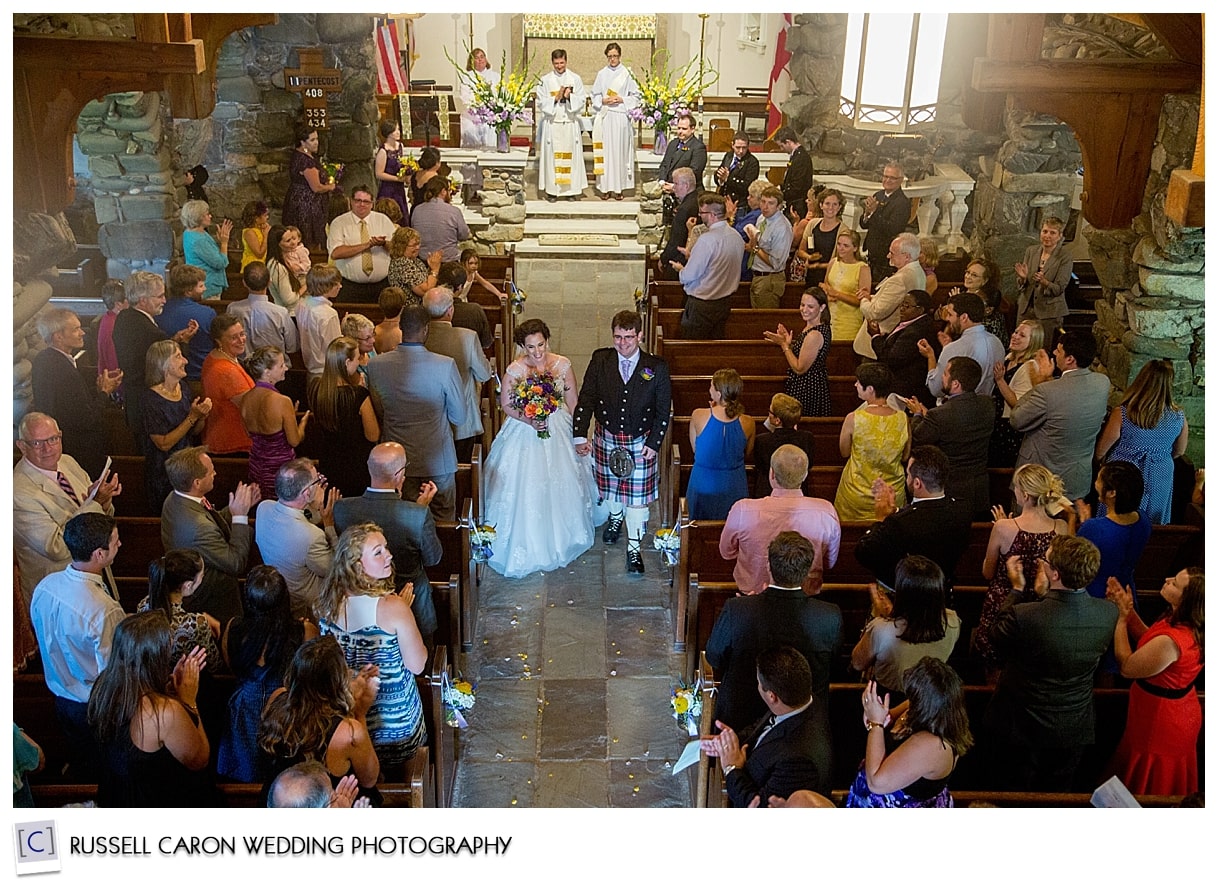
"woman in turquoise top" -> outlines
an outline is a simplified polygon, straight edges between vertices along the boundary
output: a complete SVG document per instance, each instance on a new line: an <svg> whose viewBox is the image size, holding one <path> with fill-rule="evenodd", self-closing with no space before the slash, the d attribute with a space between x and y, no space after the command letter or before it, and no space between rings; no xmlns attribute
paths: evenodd
<svg viewBox="0 0 1218 882"><path fill-rule="evenodd" d="M696 519L726 519L729 510L735 502L749 495L744 459L751 453L755 430L753 419L744 413L740 397L744 386L738 373L731 369L721 369L714 374L709 391L711 407L696 409L691 416L690 440L694 450L694 463L686 492L690 517Z"/></svg>
<svg viewBox="0 0 1218 882"><path fill-rule="evenodd" d="M217 226L219 245L206 229L212 222L212 215L208 204L200 200L189 200L181 208L180 217L185 229L183 236L183 254L186 263L203 269L206 274L205 300L219 299L227 286L228 244L233 226L233 221L226 219Z"/></svg>

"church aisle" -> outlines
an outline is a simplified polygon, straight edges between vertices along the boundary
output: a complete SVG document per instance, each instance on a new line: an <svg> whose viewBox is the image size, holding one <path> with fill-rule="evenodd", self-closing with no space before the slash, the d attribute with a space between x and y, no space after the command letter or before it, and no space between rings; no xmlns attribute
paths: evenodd
<svg viewBox="0 0 1218 882"><path fill-rule="evenodd" d="M460 732L455 807L689 807L689 772L673 777L670 769L687 739L678 731L668 703L681 664L670 650L671 617L668 608L668 573L655 551L645 551L646 575L626 576L624 545L596 545L564 570L509 580L484 567L481 591L482 604L473 653L462 654L462 673L478 680L477 702L469 728Z"/></svg>

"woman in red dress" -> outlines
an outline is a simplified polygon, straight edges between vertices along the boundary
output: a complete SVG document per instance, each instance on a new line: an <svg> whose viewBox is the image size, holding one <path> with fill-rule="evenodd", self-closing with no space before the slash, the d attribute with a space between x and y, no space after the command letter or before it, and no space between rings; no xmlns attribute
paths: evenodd
<svg viewBox="0 0 1218 882"><path fill-rule="evenodd" d="M1122 675L1133 680L1125 731L1113 760L1113 771L1133 794L1188 795L1199 790L1197 743L1202 723L1202 712L1194 684L1203 668L1204 596L1204 576L1201 569L1192 567L1166 579L1160 592L1170 609L1149 628L1134 610L1131 591L1110 577L1107 595L1121 610L1114 635L1114 651Z"/></svg>

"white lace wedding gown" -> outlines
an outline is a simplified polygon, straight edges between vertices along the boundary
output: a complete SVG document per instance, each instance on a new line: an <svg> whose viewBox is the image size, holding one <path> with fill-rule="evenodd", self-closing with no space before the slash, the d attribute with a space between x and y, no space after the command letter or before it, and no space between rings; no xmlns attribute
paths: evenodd
<svg viewBox="0 0 1218 882"><path fill-rule="evenodd" d="M590 456L577 456L572 441L572 416L562 407L547 419L550 438L541 440L533 426L516 419L506 419L494 441L486 463L486 502L484 523L494 526L496 533L489 564L496 572L509 577L520 577L535 572L562 568L592 546L596 527L607 517L598 499ZM560 385L570 368L569 360L559 355L551 370ZM519 363L512 363L505 372L504 383L514 383L526 374Z"/></svg>

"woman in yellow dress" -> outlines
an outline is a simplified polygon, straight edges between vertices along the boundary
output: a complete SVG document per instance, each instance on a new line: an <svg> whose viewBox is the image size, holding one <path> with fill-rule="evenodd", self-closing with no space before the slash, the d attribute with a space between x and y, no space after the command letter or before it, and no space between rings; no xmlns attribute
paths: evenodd
<svg viewBox="0 0 1218 882"><path fill-rule="evenodd" d="M872 283L870 269L867 263L859 259L861 239L857 231L841 226L838 232L834 256L825 272L825 280L818 284L830 300L830 312L832 340L853 340L863 323L863 318L859 305L859 296L870 293Z"/></svg>
<svg viewBox="0 0 1218 882"><path fill-rule="evenodd" d="M906 414L887 406L886 399L892 389L893 378L888 366L876 363L863 363L856 371L856 391L863 404L845 418L839 439L839 448L842 455L848 457L837 491L834 504L841 521L869 521L875 519L872 486L878 478L894 488L897 508L905 505L905 485L904 462L909 458L910 436Z"/></svg>

